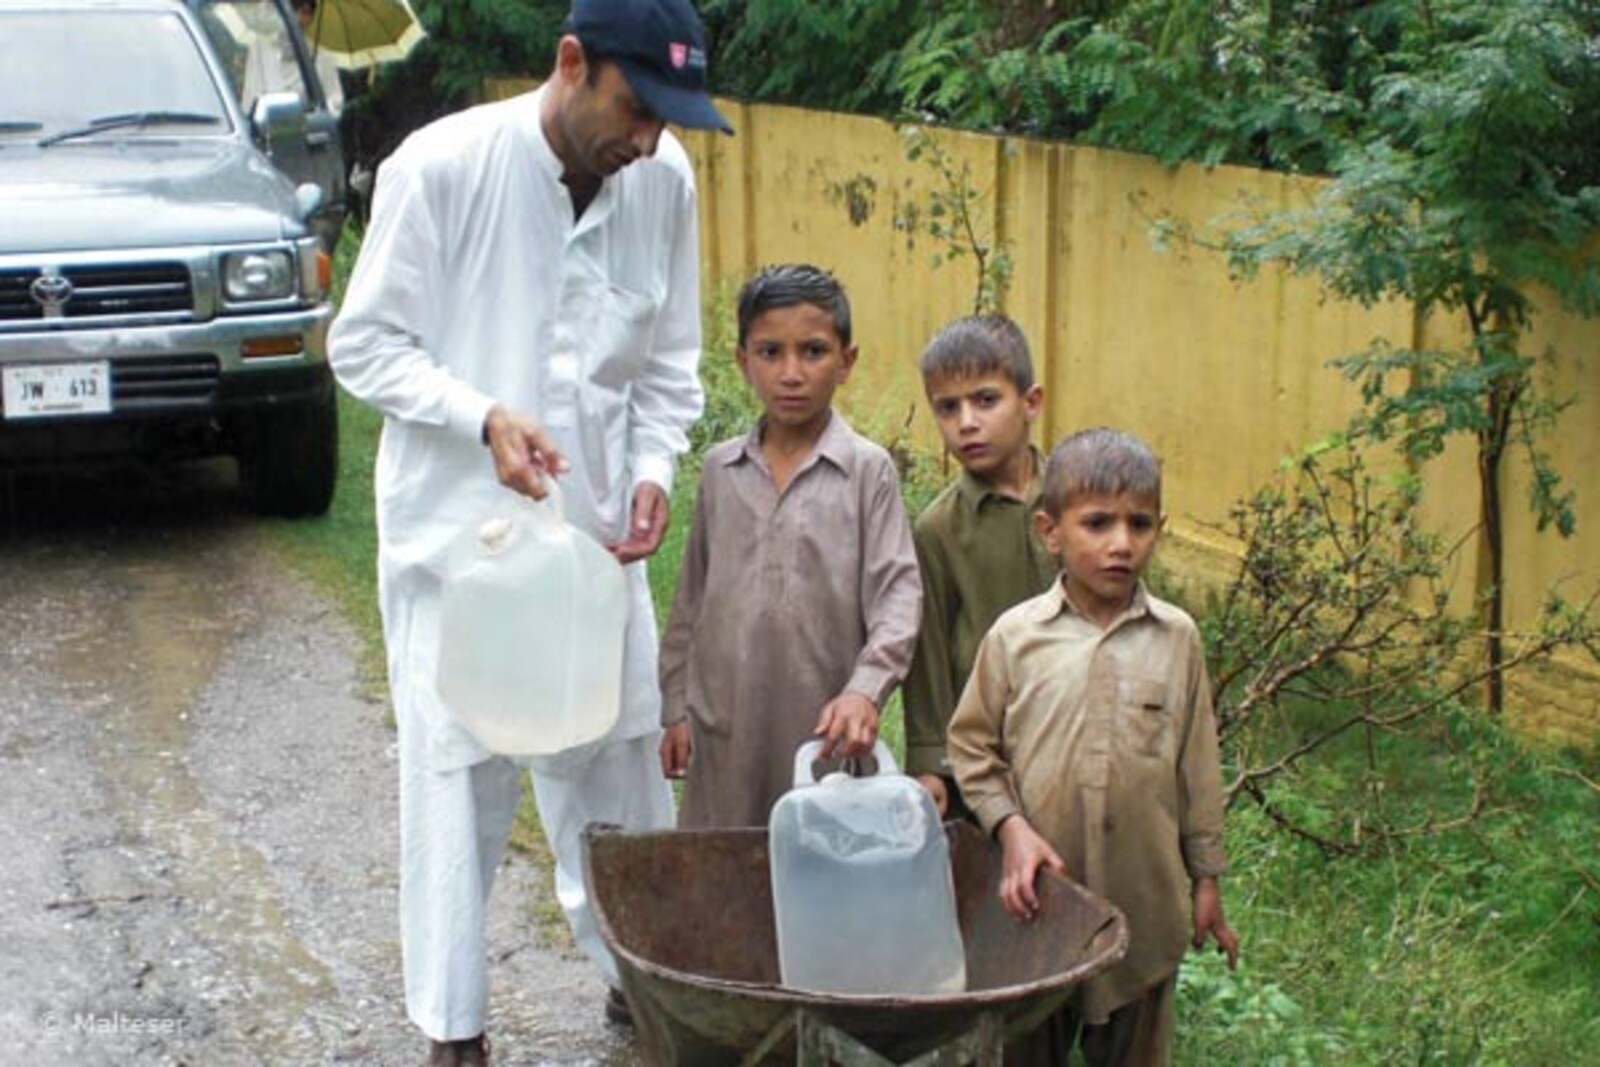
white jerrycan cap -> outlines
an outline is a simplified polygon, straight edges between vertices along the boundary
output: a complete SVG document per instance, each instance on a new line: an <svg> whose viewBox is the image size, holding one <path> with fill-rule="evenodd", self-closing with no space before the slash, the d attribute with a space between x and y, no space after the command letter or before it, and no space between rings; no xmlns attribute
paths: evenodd
<svg viewBox="0 0 1600 1067"><path fill-rule="evenodd" d="M814 773L814 766L820 755L823 743L817 739L803 743L798 749L795 756L793 784L797 788L820 784ZM891 751L880 738L873 744L872 757L877 766L874 776L894 775L899 773L898 767ZM846 772L838 771L823 776L822 783L855 777Z"/></svg>

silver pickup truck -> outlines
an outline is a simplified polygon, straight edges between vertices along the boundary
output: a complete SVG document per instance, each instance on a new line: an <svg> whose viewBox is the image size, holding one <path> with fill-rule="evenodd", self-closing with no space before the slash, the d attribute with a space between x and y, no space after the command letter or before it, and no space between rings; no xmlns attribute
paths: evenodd
<svg viewBox="0 0 1600 1067"><path fill-rule="evenodd" d="M326 243L342 219L342 184L291 179L286 172L305 162L331 127L312 121L321 95L266 88L240 103L239 58L218 47L219 12L288 10L273 0L214 4L201 0L0 0L0 200L0 469L138 457L157 460L232 454L255 505L263 513L293 516L322 513L330 503L338 465L335 390L325 355L330 264ZM246 49L255 41L242 24L233 40Z"/></svg>

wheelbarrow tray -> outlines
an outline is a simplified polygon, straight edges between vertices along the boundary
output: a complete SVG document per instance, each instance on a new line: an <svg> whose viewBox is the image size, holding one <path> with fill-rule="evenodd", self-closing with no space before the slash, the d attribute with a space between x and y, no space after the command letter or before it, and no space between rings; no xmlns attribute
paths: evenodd
<svg viewBox="0 0 1600 1067"><path fill-rule="evenodd" d="M905 1063L983 1027L1003 1026L1006 1036L1026 1033L1067 1001L1075 985L1118 962L1127 950L1126 920L1108 901L1048 871L1040 878L1041 913L1024 924L1006 914L999 901L1000 853L977 828L965 822L946 824L969 987L964 993L923 996L867 996L812 993L780 986L767 835L764 828L634 833L596 825L585 832L585 869L599 931L618 962L620 979L634 1012L639 1044L647 1064L733 1065L794 1062L794 1042L780 1040L797 1019L808 1018L848 1035L892 1062ZM849 887L840 885L840 908L849 906Z"/></svg>

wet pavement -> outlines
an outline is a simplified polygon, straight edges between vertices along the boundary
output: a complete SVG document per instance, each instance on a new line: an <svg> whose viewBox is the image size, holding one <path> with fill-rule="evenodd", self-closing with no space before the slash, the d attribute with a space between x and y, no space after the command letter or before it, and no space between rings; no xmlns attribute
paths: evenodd
<svg viewBox="0 0 1600 1067"><path fill-rule="evenodd" d="M223 464L61 479L0 479L0 941L0 1064L419 1064L426 1044L403 1016L397 922L394 735L384 706L363 697L354 662L356 640L337 612L268 546ZM498 878L491 915L491 1034L497 1064L633 1065L637 1058L628 1035L602 1022L603 984L560 931L543 931L537 917L553 907L548 875L530 858L513 853Z"/></svg>

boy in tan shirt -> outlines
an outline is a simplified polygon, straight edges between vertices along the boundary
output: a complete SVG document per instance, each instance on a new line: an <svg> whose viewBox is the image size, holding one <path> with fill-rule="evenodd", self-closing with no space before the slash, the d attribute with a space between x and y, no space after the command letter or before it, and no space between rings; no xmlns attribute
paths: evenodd
<svg viewBox="0 0 1600 1067"><path fill-rule="evenodd" d="M1170 1063L1176 973L1186 948L1212 938L1235 966L1239 941L1225 921L1218 880L1226 868L1218 743L1201 640L1188 614L1148 593L1141 582L1163 524L1158 460L1144 443L1131 435L1103 428L1074 433L1055 448L1047 463L1038 532L1063 569L1052 589L1003 613L980 645L972 674L950 726L949 759L963 794L981 824L1003 848L1002 900L1008 911L1025 922L1039 909L1035 880L1042 866L1074 878L1120 907L1130 923L1130 949L1122 962L1083 985L1074 1003L1054 1017L1006 1062L1065 1063L1076 1044L1092 1067Z"/></svg>

